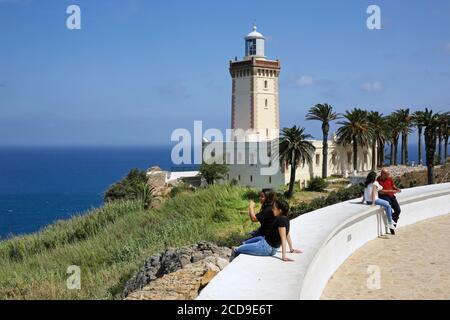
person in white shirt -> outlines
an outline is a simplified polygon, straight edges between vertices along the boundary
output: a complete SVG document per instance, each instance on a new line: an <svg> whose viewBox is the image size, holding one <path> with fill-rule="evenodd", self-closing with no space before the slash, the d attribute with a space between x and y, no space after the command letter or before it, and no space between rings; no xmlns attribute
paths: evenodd
<svg viewBox="0 0 450 320"><path fill-rule="evenodd" d="M388 222L388 227L393 235L395 231L396 228L393 223L392 214L392 208L389 202L378 197L378 192L384 188L376 181L377 176L376 172L370 172L367 177L364 186L365 186L363 199L363 203L366 202L368 204L373 206L378 205L382 206L385 209Z"/></svg>

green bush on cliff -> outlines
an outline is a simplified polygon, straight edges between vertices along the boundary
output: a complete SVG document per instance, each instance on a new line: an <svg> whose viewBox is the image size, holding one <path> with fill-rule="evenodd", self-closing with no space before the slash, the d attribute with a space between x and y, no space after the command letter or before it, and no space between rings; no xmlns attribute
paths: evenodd
<svg viewBox="0 0 450 320"><path fill-rule="evenodd" d="M128 201L129 200L138 200L142 199L143 190L143 186L147 184L147 179L146 172L136 168L134 168L120 181L116 183L109 187L104 196L105 202L109 202L113 201L122 200Z"/></svg>

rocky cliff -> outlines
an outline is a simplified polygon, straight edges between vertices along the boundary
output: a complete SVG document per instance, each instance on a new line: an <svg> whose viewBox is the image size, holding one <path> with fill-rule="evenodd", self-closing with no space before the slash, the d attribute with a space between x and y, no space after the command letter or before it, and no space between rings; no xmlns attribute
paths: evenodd
<svg viewBox="0 0 450 320"><path fill-rule="evenodd" d="M228 264L229 258L231 253L231 249L206 242L199 242L198 244L179 248L170 248L162 252L152 256L145 261L144 265L136 275L128 281L123 292L119 298L131 300L182 300L195 299L200 291L219 272Z"/></svg>

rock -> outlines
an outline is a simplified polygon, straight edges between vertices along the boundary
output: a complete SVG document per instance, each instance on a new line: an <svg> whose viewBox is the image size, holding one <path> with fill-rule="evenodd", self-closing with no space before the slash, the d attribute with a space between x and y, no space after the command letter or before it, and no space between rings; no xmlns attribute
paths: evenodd
<svg viewBox="0 0 450 320"><path fill-rule="evenodd" d="M192 264L201 263L209 263L208 269L217 272L221 271L228 263L229 258L231 254L231 249L224 247L219 247L212 243L203 241L194 245L177 248L168 248L163 252L153 255L146 260L143 266L136 275L127 282L123 291L117 298L122 299L128 296L133 292L141 291L144 287L169 274L175 273L180 270L190 270Z"/></svg>
<svg viewBox="0 0 450 320"><path fill-rule="evenodd" d="M221 270L217 263L219 261L225 259L212 256L198 262L190 264L183 268L175 272L167 274L145 286L143 288L128 295L124 300L192 300L197 297L201 289L205 287Z"/></svg>

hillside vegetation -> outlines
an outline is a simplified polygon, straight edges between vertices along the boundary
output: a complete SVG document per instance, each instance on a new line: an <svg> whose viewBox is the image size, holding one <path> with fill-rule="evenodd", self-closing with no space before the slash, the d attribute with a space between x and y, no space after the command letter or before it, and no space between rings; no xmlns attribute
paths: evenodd
<svg viewBox="0 0 450 320"><path fill-rule="evenodd" d="M122 289L124 284L141 266L149 256L170 246L180 246L195 243L201 240L211 241L224 245L235 244L249 231L256 227L249 220L245 212L249 199L257 199L257 193L249 189L228 185L216 185L194 192L182 193L166 201L159 209L143 210L141 202L113 202L82 216L78 216L66 221L60 221L35 234L0 242L0 299L113 299ZM81 267L81 290L67 290L66 280L69 276L66 272L71 264Z"/></svg>

